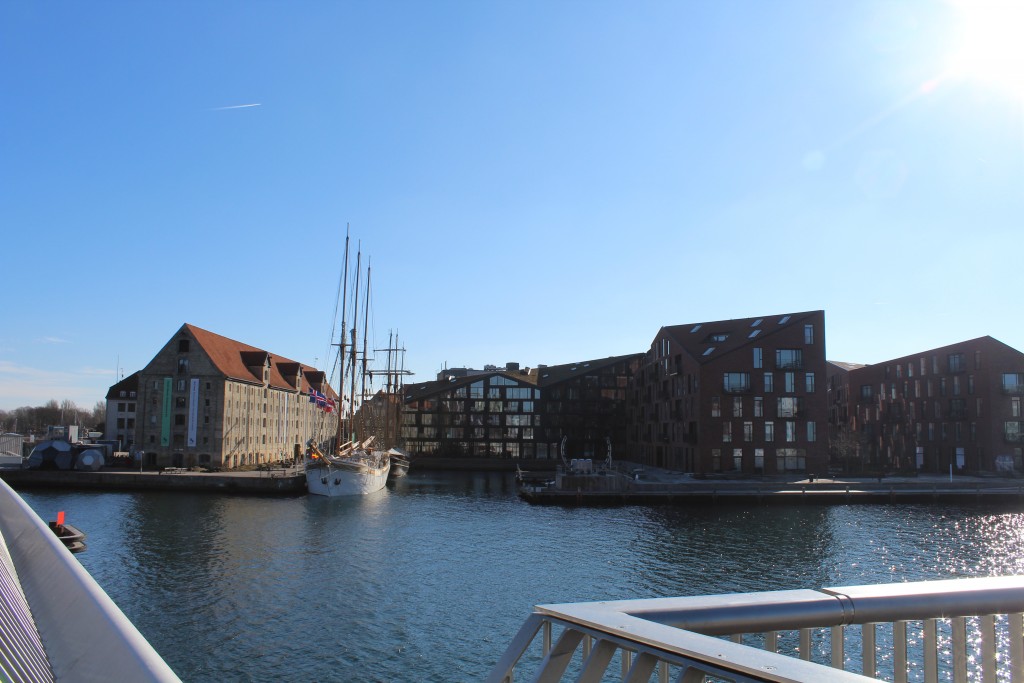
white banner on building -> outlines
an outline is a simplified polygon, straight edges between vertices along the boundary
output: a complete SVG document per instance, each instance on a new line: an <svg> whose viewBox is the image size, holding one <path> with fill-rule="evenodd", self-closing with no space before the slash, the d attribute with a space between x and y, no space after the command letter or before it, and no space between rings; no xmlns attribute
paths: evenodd
<svg viewBox="0 0 1024 683"><path fill-rule="evenodd" d="M190 388L189 405L188 434L187 443L188 447L193 448L196 446L197 436L198 412L199 390L200 379L192 378Z"/></svg>

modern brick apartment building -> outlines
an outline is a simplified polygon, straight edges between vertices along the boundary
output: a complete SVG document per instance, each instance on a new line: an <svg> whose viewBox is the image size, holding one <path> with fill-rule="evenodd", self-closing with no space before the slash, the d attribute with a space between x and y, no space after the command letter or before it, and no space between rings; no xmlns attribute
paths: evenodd
<svg viewBox="0 0 1024 683"><path fill-rule="evenodd" d="M1021 448L1024 425L1021 403L1024 398L1024 354L991 337L987 336L849 370L846 377L849 399L846 419L836 415L837 435L845 431L850 460L866 469L945 473L950 470L968 472L1024 471Z"/></svg>
<svg viewBox="0 0 1024 683"><path fill-rule="evenodd" d="M626 386L639 361L640 353L561 365L520 370L515 363L481 372L462 369L450 376L442 371L437 381L406 386L402 431L406 448L413 453L453 457L464 456L494 458L552 459L561 457L563 442L566 458L605 458L609 452L621 453L625 445Z"/></svg>
<svg viewBox="0 0 1024 683"><path fill-rule="evenodd" d="M695 473L733 472L774 474L791 471L826 472L828 463L827 408L824 311L806 312L661 327L629 388L628 457L646 464Z"/></svg>
<svg viewBox="0 0 1024 683"><path fill-rule="evenodd" d="M144 369L110 388L107 405L107 425L129 417L129 406L134 409L133 451L142 450L146 466L204 466L233 468L293 457L296 447L302 449L310 438L322 441L335 435L335 421L308 399L311 387L336 399L322 371L185 323Z"/></svg>

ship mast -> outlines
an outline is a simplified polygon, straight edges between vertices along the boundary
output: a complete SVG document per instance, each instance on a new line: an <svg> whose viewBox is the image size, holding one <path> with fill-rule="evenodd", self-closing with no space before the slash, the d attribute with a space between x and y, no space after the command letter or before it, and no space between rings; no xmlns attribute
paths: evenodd
<svg viewBox="0 0 1024 683"><path fill-rule="evenodd" d="M345 357L346 343L345 338L347 326L346 320L349 252L349 224L346 224L346 233L342 280L342 294L341 298L342 318L338 343L335 345L339 347L339 372L337 417L335 438L336 442L335 452L340 452L343 435L344 385L345 375Z"/></svg>
<svg viewBox="0 0 1024 683"><path fill-rule="evenodd" d="M362 401L366 396L366 387L368 356L367 347L368 324L370 295L371 273L371 266L368 258L368 263L366 279L366 289L364 311L363 348L361 375L360 396ZM367 426L366 422L368 418L364 413L364 422L363 426L365 437L367 430Z"/></svg>
<svg viewBox="0 0 1024 683"><path fill-rule="evenodd" d="M349 432L354 442L356 436L354 420L355 416L356 378L357 342L357 329L359 294L359 274L361 270L361 244L357 250L357 260L356 271L355 292L353 300L353 326L351 330L350 369L350 399L349 422Z"/></svg>

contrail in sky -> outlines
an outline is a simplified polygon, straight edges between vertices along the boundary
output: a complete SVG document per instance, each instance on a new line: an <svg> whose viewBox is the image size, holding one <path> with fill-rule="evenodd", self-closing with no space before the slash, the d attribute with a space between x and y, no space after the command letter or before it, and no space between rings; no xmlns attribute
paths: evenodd
<svg viewBox="0 0 1024 683"><path fill-rule="evenodd" d="M261 103L250 103L252 104L247 104L227 106L214 108L211 110L215 111L235 109L243 108L256 107L261 106Z"/></svg>

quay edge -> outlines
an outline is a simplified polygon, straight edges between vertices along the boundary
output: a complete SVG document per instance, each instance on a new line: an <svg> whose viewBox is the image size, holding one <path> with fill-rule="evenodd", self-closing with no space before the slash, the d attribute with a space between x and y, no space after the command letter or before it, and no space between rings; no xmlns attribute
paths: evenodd
<svg viewBox="0 0 1024 683"><path fill-rule="evenodd" d="M75 490L122 491L170 491L224 493L230 494L295 496L307 494L305 473L265 472L219 473L174 473L111 471L85 472L80 471L9 469L0 471L0 477L14 489L43 488L54 488Z"/></svg>
<svg viewBox="0 0 1024 683"><path fill-rule="evenodd" d="M804 505L889 504L912 503L1018 503L1024 506L1024 484L991 483L917 484L900 482L888 483L841 482L821 484L754 485L737 482L720 481L714 482L660 487L656 490L645 490L641 487L620 491L604 490L560 489L524 486L518 494L525 502L540 505L585 506L658 505Z"/></svg>

